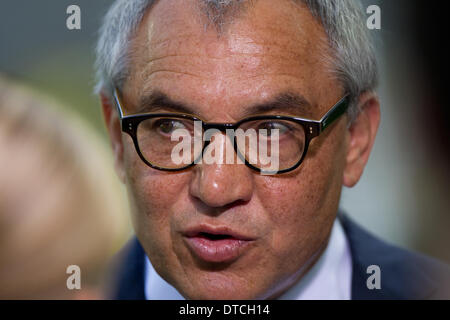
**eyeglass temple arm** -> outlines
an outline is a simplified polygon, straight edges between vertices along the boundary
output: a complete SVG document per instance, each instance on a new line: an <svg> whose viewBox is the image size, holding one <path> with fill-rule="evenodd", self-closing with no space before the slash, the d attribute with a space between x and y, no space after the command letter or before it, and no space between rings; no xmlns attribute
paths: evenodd
<svg viewBox="0 0 450 320"><path fill-rule="evenodd" d="M120 120L124 117L121 104L120 98L118 94L117 90L115 87L113 94L113 95L118 112Z"/></svg>
<svg viewBox="0 0 450 320"><path fill-rule="evenodd" d="M328 112L325 115L320 122L320 130L321 132L325 130L328 127L336 120L346 112L349 106L350 101L350 97L351 96L347 95L346 96L336 103L334 107Z"/></svg>

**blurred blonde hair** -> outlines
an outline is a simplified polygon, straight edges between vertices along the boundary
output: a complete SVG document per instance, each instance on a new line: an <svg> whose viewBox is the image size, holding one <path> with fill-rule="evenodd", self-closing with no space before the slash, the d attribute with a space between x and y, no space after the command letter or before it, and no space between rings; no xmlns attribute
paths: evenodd
<svg viewBox="0 0 450 320"><path fill-rule="evenodd" d="M70 265L78 265L81 269L81 290L98 286L101 282L107 261L123 245L130 233L125 193L114 173L112 161L105 143L82 121L58 108L46 98L8 81L0 75L0 298L6 299L51 298L73 298L75 291L67 290L66 283L67 278L66 269Z"/></svg>

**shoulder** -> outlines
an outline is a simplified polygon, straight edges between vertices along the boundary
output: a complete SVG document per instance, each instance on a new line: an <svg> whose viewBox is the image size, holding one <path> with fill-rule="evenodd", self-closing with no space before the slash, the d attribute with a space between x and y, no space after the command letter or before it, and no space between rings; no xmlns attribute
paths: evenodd
<svg viewBox="0 0 450 320"><path fill-rule="evenodd" d="M437 260L424 255L396 247L381 240L362 228L345 215L341 215L339 218L344 228L350 245L353 263L352 290L352 298L357 299L450 299L450 267ZM366 271L369 266L378 266L380 271L381 289L368 289L367 280L371 274Z"/></svg>

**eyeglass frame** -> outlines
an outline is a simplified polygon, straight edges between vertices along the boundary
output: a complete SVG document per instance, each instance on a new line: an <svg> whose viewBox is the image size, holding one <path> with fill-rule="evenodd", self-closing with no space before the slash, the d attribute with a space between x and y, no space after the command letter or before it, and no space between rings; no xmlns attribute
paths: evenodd
<svg viewBox="0 0 450 320"><path fill-rule="evenodd" d="M296 170L303 162L306 156L311 141L318 136L348 110L350 103L350 96L348 93L342 98L319 120L313 120L290 116L268 115L253 116L242 119L235 123L208 123L193 115L173 112L171 113L147 113L124 116L121 100L117 88L114 88L113 96L118 112L122 132L126 133L132 138L136 151L143 162L150 167L161 171L172 172L177 172L186 170L197 164L198 159L196 159L190 164L184 167L178 168L164 168L150 163L143 155L140 149L137 134L137 129L140 123L151 118L162 117L173 117L181 119L187 119L201 122L203 133L209 129L216 129L223 133L228 129L232 129L236 130L244 123L252 121L265 120L274 120L291 121L299 124L303 127L305 134L305 144L303 153L300 159L293 167L273 172L268 172L249 163L245 157L241 155L234 137L233 135L233 146L236 153L244 163L248 167L260 173L277 175L287 173ZM206 141L199 156L200 159L211 141Z"/></svg>

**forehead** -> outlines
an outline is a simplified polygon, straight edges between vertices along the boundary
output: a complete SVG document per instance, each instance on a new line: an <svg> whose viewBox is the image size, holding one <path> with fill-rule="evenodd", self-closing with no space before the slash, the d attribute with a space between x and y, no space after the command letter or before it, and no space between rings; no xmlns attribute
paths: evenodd
<svg viewBox="0 0 450 320"><path fill-rule="evenodd" d="M322 27L314 18L306 7L289 0L259 0L246 7L219 33L216 28L210 25L209 21L199 8L197 1L187 1L167 0L158 2L145 16L132 43L131 68L130 76L124 88L136 104L139 98L154 90L162 91L176 100L199 106L199 112L208 112L215 106L219 106L218 110L226 110L230 117L238 117L238 109L250 104L261 103L282 92L296 92L302 95L313 105L319 105L326 97L324 89L337 84L330 75L328 65L324 62L328 49L327 38Z"/></svg>

